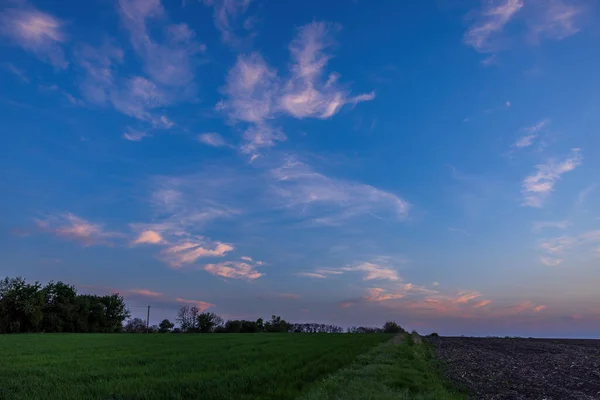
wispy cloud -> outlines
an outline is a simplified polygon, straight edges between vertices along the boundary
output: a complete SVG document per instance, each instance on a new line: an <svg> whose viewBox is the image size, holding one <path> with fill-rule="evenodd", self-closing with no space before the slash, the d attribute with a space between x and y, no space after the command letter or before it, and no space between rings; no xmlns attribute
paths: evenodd
<svg viewBox="0 0 600 400"><path fill-rule="evenodd" d="M473 47L480 52L492 53L497 51L499 47L497 35L502 32L505 26L524 5L523 0L502 0L493 2L489 1L483 2L483 7L478 14L473 24L465 34L464 39L465 43Z"/></svg>
<svg viewBox="0 0 600 400"><path fill-rule="evenodd" d="M145 230L147 231L142 231L139 235L132 243L133 245L144 244L158 244L163 243L164 240L159 233L156 232L151 230Z"/></svg>
<svg viewBox="0 0 600 400"><path fill-rule="evenodd" d="M109 239L121 236L123 236L119 233L105 230L103 225L90 222L71 213L67 213L46 217L48 218L36 220L37 225L41 231L50 233L63 238L79 242L86 246L109 243Z"/></svg>
<svg viewBox="0 0 600 400"><path fill-rule="evenodd" d="M101 46L95 47L85 44L79 46L74 50L76 64L81 72L79 87L84 98L93 105L110 105L120 112L147 124L147 128L126 132L123 137L136 142L149 135L149 129L169 129L176 125L164 113L163 109L178 102L194 99L195 93L194 74L198 61L197 56L204 51L204 46L195 40L195 33L185 24L169 24L165 10L159 0L119 0L117 10L123 24L130 34L130 41L136 53L141 59L145 76L137 75L122 76L118 74L118 66L123 62L124 52L107 40ZM161 41L155 40L151 32L161 31ZM148 27L151 22L152 30Z"/></svg>
<svg viewBox="0 0 600 400"><path fill-rule="evenodd" d="M150 290L144 289L130 289L126 292L133 294L139 295L145 297L156 298L161 297L164 295L162 293L156 292Z"/></svg>
<svg viewBox="0 0 600 400"><path fill-rule="evenodd" d="M481 293L477 292L469 291L458 292L460 293L458 295L453 301L459 304L462 304L467 303L472 300L481 297Z"/></svg>
<svg viewBox="0 0 600 400"><path fill-rule="evenodd" d="M75 57L76 63L82 73L79 85L83 98L92 104L104 106L110 105L123 114L147 123L152 127L167 129L174 125L166 116L154 111L172 103L173 99L170 93L157 85L152 81L141 76L119 77L116 69L123 60L124 54L122 50L109 42L105 42L100 47L93 47L89 45L83 45L75 50ZM125 133L131 140L140 137L141 130L134 133Z"/></svg>
<svg viewBox="0 0 600 400"><path fill-rule="evenodd" d="M230 279L237 279L254 280L259 278L264 275L264 274L256 270L256 267L250 262L228 261L216 264L208 264L203 267L204 270L214 275Z"/></svg>
<svg viewBox="0 0 600 400"><path fill-rule="evenodd" d="M492 303L492 301L490 300L483 300L479 301L474 304L473 303L473 308L481 308L486 306Z"/></svg>
<svg viewBox="0 0 600 400"><path fill-rule="evenodd" d="M550 239L546 239L540 243L540 248L545 251L551 254L561 254L577 245L577 238L568 236L562 236Z"/></svg>
<svg viewBox="0 0 600 400"><path fill-rule="evenodd" d="M330 276L344 274L344 271L339 269L326 269L320 268L322 269L317 269L311 272L300 272L295 275L299 276L313 278L324 279Z"/></svg>
<svg viewBox="0 0 600 400"><path fill-rule="evenodd" d="M570 226L570 222L567 220L562 220L558 221L540 221L534 222L533 227L533 229L536 233L545 229L565 229Z"/></svg>
<svg viewBox="0 0 600 400"><path fill-rule="evenodd" d="M331 56L327 50L334 45L332 34L339 30L339 26L322 22L314 22L300 28L296 37L289 46L292 59L291 78L285 83L280 101L281 108L291 115L297 118L311 117L325 119L335 115L346 104L356 104L360 102L373 100L375 96L374 92L353 96L338 86L339 74L331 72L325 79L323 76L324 70Z"/></svg>
<svg viewBox="0 0 600 400"><path fill-rule="evenodd" d="M205 5L213 7L214 11L214 21L217 28L221 33L223 42L236 46L240 45L243 41L243 36L253 36L252 31L254 18L250 17L243 18L252 0L202 0Z"/></svg>
<svg viewBox="0 0 600 400"><path fill-rule="evenodd" d="M497 62L496 53L508 47L508 39L511 35L506 32L507 25L519 16L519 29L515 30L514 38L524 39L528 38L530 42L535 43L544 38L560 40L573 35L581 30L582 17L586 8L586 2L577 0L529 0L525 2L521 0L485 0L481 9L470 14L475 16L474 22L464 35L464 42L482 53L491 53L491 56L481 62L485 65L490 65Z"/></svg>
<svg viewBox="0 0 600 400"><path fill-rule="evenodd" d="M196 61L194 57L205 50L205 46L195 41L195 32L184 23L174 24L159 24L166 20L166 14L160 0L119 0L118 10L124 25L129 31L131 44L143 61L145 71L155 83L170 86L190 87L194 78L194 69L196 65ZM152 36L147 24L150 20L154 23L158 22L163 34L164 40L158 43Z"/></svg>
<svg viewBox="0 0 600 400"><path fill-rule="evenodd" d="M280 293L276 295L277 297L291 299L300 299L301 296L297 294L291 293Z"/></svg>
<svg viewBox="0 0 600 400"><path fill-rule="evenodd" d="M588 198L597 185L595 184L591 184L584 189L578 193L577 198L575 202L575 207L580 208L582 208L586 202Z"/></svg>
<svg viewBox="0 0 600 400"><path fill-rule="evenodd" d="M316 272L300 272L295 275L297 275L303 277L314 278L323 279L327 278L327 275L325 274L320 273Z"/></svg>
<svg viewBox="0 0 600 400"><path fill-rule="evenodd" d="M367 291L367 296L365 296L365 300L371 302L379 302L384 301L404 298L407 294L403 292L389 293L385 289L381 288L368 288Z"/></svg>
<svg viewBox="0 0 600 400"><path fill-rule="evenodd" d="M562 235L558 237L542 239L539 244L539 247L545 254L541 256L540 261L547 266L556 266L562 264L564 260L563 258L568 252L577 250L580 255L585 253L581 250L587 248L589 252L593 251L592 248L600 244L600 230L590 230L571 236Z"/></svg>
<svg viewBox="0 0 600 400"><path fill-rule="evenodd" d="M531 32L535 39L544 36L548 38L560 40L573 35L580 31L579 18L585 9L582 2L576 1L551 0L539 2L539 10L532 17L530 22Z"/></svg>
<svg viewBox="0 0 600 400"><path fill-rule="evenodd" d="M198 141L199 141L204 144L215 147L221 147L228 146L228 144L225 140L219 133L213 132L206 132L208 133L203 133L198 135Z"/></svg>
<svg viewBox="0 0 600 400"><path fill-rule="evenodd" d="M276 100L279 85L276 71L270 68L258 53L253 53L249 55L240 55L235 65L228 73L223 91L227 98L219 102L215 108L226 113L233 122L241 121L250 124L244 133L245 144L241 148L246 153L252 153L262 148L275 146L276 142L286 140L286 136L280 129L271 127L269 120L273 119L276 112Z"/></svg>
<svg viewBox="0 0 600 400"><path fill-rule="evenodd" d="M378 280L385 280L396 281L400 280L397 270L393 266L377 264L372 262L363 262L353 266L345 267L341 268L342 271L359 272L363 272L363 281Z"/></svg>
<svg viewBox="0 0 600 400"><path fill-rule="evenodd" d="M369 216L377 218L391 218L397 220L402 220L408 217L410 206L408 202L393 194L368 185L331 178L317 172L308 165L292 157L288 157L281 166L272 170L270 175L274 178L273 191L283 201L282 206L302 209L304 214L313 213L311 223L319 225L338 225L349 219L361 216Z"/></svg>
<svg viewBox="0 0 600 400"><path fill-rule="evenodd" d="M543 130L551 121L547 119L543 119L538 122L533 126L527 127L522 130L525 134L518 139L513 145L513 147L520 149L528 147L532 145L539 136L539 131Z"/></svg>
<svg viewBox="0 0 600 400"><path fill-rule="evenodd" d="M84 98L94 104L98 104L102 105L108 103L111 96L111 92L114 88L117 73L116 66L123 61L124 54L122 50L108 42L104 42L100 47L95 47L85 44L75 49L75 56L76 64L81 70L83 77L78 84Z"/></svg>
<svg viewBox="0 0 600 400"><path fill-rule="evenodd" d="M544 265L552 267L553 266L557 266L561 264L565 260L558 258L546 256L542 256L541 258L540 256L540 260Z"/></svg>
<svg viewBox="0 0 600 400"><path fill-rule="evenodd" d="M200 237L196 237L194 238L188 238L181 242L173 245L171 245L162 251L162 258L166 261L173 267L178 268L186 264L191 264L200 258L211 257L222 257L235 248L231 245L226 243L216 242L212 242Z"/></svg>
<svg viewBox="0 0 600 400"><path fill-rule="evenodd" d="M154 244L163 247L159 256L172 267L178 268L195 263L199 258L214 257L222 257L235 248L232 244L212 240L199 234L206 223L218 218L227 218L235 213L231 210L221 207L208 199L204 200L200 197L194 197L199 193L205 192L210 188L206 185L202 187L195 187L193 182L184 179L169 178L160 181L153 191L149 203L154 210L156 217L155 221L148 223L139 223L131 224L131 229L138 232L138 236L133 244Z"/></svg>
<svg viewBox="0 0 600 400"><path fill-rule="evenodd" d="M404 310L412 314L437 314L447 316L467 316L474 312L485 313L489 311L489 305L493 302L488 299L481 299L482 294L476 291L461 291L454 295L444 293L436 288L430 288L410 283L393 283L387 288L380 287L367 289L367 293L360 301L370 303L374 303L384 307L392 308L396 310ZM353 305L359 302L359 301L354 301Z"/></svg>
<svg viewBox="0 0 600 400"><path fill-rule="evenodd" d="M63 31L63 22L52 15L41 11L23 1L13 3L13 7L4 4L2 12L0 12L0 34L6 36L12 41L33 54L40 59L51 64L58 69L65 69L68 65L61 44L66 41L66 36Z"/></svg>
<svg viewBox="0 0 600 400"><path fill-rule="evenodd" d="M382 257L377 257L368 262L359 262L352 265L336 268L332 268L326 269L322 268L307 272L300 272L295 275L310 278L324 279L332 276L341 275L350 272L357 272L362 273L364 281L378 280L399 281L401 280L397 270L394 265L400 261L392 258Z"/></svg>
<svg viewBox="0 0 600 400"><path fill-rule="evenodd" d="M123 137L127 140L132 141L140 141L144 138L148 136L149 136L146 132L133 129L133 128L128 127L127 132L123 133Z"/></svg>
<svg viewBox="0 0 600 400"><path fill-rule="evenodd" d="M207 309L215 306L214 304L203 301L197 300L192 300L180 298L176 298L176 302L180 303L197 307L201 312L206 310Z"/></svg>
<svg viewBox="0 0 600 400"><path fill-rule="evenodd" d="M565 173L572 171L580 165L583 159L579 149L573 149L570 156L561 161L551 160L544 164L536 165L536 173L525 178L522 185L522 192L525 198L522 205L534 207L542 207L544 201L553 190L556 183L561 177Z"/></svg>
<svg viewBox="0 0 600 400"><path fill-rule="evenodd" d="M534 142L534 141L537 137L537 135L533 134L528 134L530 135L523 136L518 139L514 144L513 146L520 149L521 148L525 148L531 146Z"/></svg>
<svg viewBox="0 0 600 400"><path fill-rule="evenodd" d="M286 140L286 135L281 129L273 126L273 121L278 114L290 115L298 119L309 118L327 119L339 112L344 105L355 105L375 98L375 92L353 95L338 83L340 75L332 72L325 77L325 69L331 56L328 51L333 45L332 33L340 28L335 25L322 22L314 22L299 28L296 38L290 44L291 61L290 72L287 78L279 76L276 70L270 67L258 53L239 56L235 65L229 72L223 92L227 97L217 104L216 109L226 113L233 122L243 122L249 124L244 133L245 143L242 147L242 151L256 156L258 151L262 148L272 147L278 142Z"/></svg>
<svg viewBox="0 0 600 400"><path fill-rule="evenodd" d="M29 83L30 81L29 77L27 75L24 71L10 63L5 63L7 64L3 64L3 66L17 77L23 82L25 83Z"/></svg>
<svg viewBox="0 0 600 400"><path fill-rule="evenodd" d="M242 55L238 56L236 63L228 73L223 91L227 98L217 104L217 110L225 111L230 119L260 125L272 118L275 111L274 100L277 95L277 78L276 71L268 66L260 54L255 52L248 55Z"/></svg>
<svg viewBox="0 0 600 400"><path fill-rule="evenodd" d="M499 314L506 314L510 315L519 314L525 312L533 312L537 313L547 308L547 306L543 305L537 305L530 301L525 301L515 305L507 307L502 310L499 310Z"/></svg>

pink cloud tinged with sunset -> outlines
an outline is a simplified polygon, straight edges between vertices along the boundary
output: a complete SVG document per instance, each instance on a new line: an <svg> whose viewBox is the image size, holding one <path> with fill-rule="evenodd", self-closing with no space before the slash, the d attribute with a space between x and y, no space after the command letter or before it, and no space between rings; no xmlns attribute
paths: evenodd
<svg viewBox="0 0 600 400"><path fill-rule="evenodd" d="M203 311L207 309L215 306L214 304L203 301L195 300L191 300L180 298L176 298L177 302L197 307L200 311Z"/></svg>
<svg viewBox="0 0 600 400"><path fill-rule="evenodd" d="M257 271L253 265L245 262L226 261L226 262L215 264L208 264L204 266L204 270L214 275L231 279L241 279L252 280L260 278L263 274Z"/></svg>
<svg viewBox="0 0 600 400"><path fill-rule="evenodd" d="M150 290L144 289L131 289L126 291L129 293L146 297L158 298L156 297L162 297L163 295L162 293L156 292Z"/></svg>
<svg viewBox="0 0 600 400"><path fill-rule="evenodd" d="M67 213L49 217L43 220L36 220L37 225L40 230L67 239L79 242L86 246L101 244L108 244L107 239L121 236L121 233L106 231L102 225L90 222L71 213Z"/></svg>

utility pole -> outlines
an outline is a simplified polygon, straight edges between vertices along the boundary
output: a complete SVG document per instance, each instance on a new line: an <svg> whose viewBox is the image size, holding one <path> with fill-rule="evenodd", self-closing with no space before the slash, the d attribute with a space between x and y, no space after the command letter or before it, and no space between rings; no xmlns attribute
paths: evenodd
<svg viewBox="0 0 600 400"><path fill-rule="evenodd" d="M149 333L149 324L150 308L152 306L148 305L147 308L147 315L146 328L146 332Z"/></svg>

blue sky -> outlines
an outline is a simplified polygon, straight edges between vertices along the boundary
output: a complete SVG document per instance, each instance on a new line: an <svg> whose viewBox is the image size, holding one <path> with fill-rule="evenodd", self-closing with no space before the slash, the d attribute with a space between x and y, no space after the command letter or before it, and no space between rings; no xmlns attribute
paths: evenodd
<svg viewBox="0 0 600 400"><path fill-rule="evenodd" d="M0 185L1 275L21 275L35 281L64 280L89 293L121 292L137 317L145 314L144 305L153 305L152 322L174 317L179 306L190 303L230 318L256 318L278 313L288 320L373 325L391 319L420 332L474 335L594 336L600 329L600 158L600 46L599 10L595 1L569 0L424 1L420 2L208 0L200 1L135 0L75 2L7 0L0 12Z"/></svg>

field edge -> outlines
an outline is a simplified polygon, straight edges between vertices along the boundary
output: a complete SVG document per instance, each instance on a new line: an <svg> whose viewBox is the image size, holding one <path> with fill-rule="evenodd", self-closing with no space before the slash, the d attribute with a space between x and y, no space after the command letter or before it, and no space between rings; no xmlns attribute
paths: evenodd
<svg viewBox="0 0 600 400"><path fill-rule="evenodd" d="M442 376L439 362L435 357L432 346L417 335L398 335L392 339L379 345L358 357L350 366L341 369L328 376L324 380L307 392L298 397L298 400L356 400L368 398L374 400L463 400L467 398L463 390L458 389Z"/></svg>

